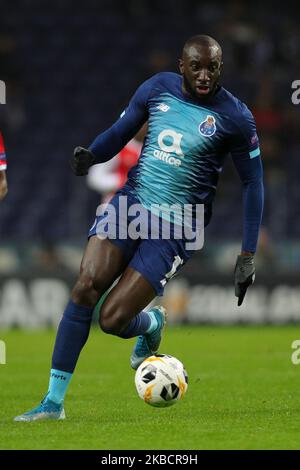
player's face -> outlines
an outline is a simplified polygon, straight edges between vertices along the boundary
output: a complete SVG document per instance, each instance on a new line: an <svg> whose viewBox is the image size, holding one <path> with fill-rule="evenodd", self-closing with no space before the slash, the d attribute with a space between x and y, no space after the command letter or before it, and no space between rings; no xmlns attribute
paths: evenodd
<svg viewBox="0 0 300 470"><path fill-rule="evenodd" d="M222 60L220 49L216 46L191 45L184 53L183 57L180 61L179 65L181 74L183 75L183 87L185 91L199 98L211 95L215 91L221 71Z"/></svg>

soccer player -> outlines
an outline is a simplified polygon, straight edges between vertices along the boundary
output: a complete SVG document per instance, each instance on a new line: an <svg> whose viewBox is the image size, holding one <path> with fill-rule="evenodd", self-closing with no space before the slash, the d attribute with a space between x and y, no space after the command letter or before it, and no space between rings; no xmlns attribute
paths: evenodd
<svg viewBox="0 0 300 470"><path fill-rule="evenodd" d="M130 204L139 203L151 213L155 204L176 204L182 207L187 204L204 204L205 226L210 222L212 204L218 180L226 155L230 153L242 183L243 193L243 238L241 252L237 257L235 268L235 294L238 298L238 306L242 303L247 289L254 279L254 260L263 206L263 191L262 168L258 138L253 117L247 106L219 84L222 65L222 53L220 45L210 36L198 35L189 39L184 46L182 57L179 62L180 74L165 72L153 76L138 88L127 108L113 126L98 136L88 149L77 147L71 161L71 165L76 175L86 175L91 164L104 162L116 155L141 127L148 120L148 130L138 164L130 171L127 183L112 199L111 203L121 217L121 223L130 224L130 218L121 214L121 197L126 196ZM79 277L71 293L71 299L66 308L58 329L52 360L48 393L37 408L14 418L18 421L31 421L41 419L61 419L65 418L64 397L81 351L89 335L92 311L99 298L113 283L117 277L121 275L119 282L112 288L102 307L99 323L104 332L124 338L138 337L131 356L131 365L135 370L141 362L158 350L165 321L165 313L162 307L155 307L147 311L142 311L156 295L162 295L165 284L192 255L192 250L188 250L184 238L135 239L118 235L105 238L101 222L107 215L101 212L90 230L88 244L82 260ZM169 221L176 223L170 216Z"/></svg>
<svg viewBox="0 0 300 470"><path fill-rule="evenodd" d="M6 172L7 165L4 145L3 138L1 132L0 133L0 200L4 199L7 193L8 189L7 185Z"/></svg>

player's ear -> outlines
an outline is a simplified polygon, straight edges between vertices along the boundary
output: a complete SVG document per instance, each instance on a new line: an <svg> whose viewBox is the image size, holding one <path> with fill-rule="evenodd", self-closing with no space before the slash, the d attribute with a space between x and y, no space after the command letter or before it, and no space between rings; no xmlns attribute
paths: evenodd
<svg viewBox="0 0 300 470"><path fill-rule="evenodd" d="M223 61L222 61L219 66L218 73L217 79L218 78L219 79L222 73L223 65Z"/></svg>
<svg viewBox="0 0 300 470"><path fill-rule="evenodd" d="M184 71L184 63L182 59L179 59L179 69L181 74L183 75Z"/></svg>

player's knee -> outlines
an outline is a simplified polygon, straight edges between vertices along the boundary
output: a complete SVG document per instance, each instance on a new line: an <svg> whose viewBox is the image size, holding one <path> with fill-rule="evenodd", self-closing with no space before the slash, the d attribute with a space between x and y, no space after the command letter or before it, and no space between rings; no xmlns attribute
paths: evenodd
<svg viewBox="0 0 300 470"><path fill-rule="evenodd" d="M90 275L85 273L81 273L72 291L71 297L74 302L80 304L85 305L89 305L94 306L98 301L102 293L95 289L95 279Z"/></svg>
<svg viewBox="0 0 300 470"><path fill-rule="evenodd" d="M109 305L104 304L101 309L99 320L99 326L105 333L118 336L120 335L124 328L124 317L123 313L121 309L115 309L112 311Z"/></svg>
<svg viewBox="0 0 300 470"><path fill-rule="evenodd" d="M113 335L118 336L119 336L123 328L119 322L114 318L108 319L99 318L99 323L100 327L104 333Z"/></svg>

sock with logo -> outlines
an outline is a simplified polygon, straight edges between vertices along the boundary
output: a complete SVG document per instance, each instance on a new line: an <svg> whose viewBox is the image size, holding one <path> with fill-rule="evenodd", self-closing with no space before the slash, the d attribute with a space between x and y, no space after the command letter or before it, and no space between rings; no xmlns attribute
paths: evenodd
<svg viewBox="0 0 300 470"><path fill-rule="evenodd" d="M81 351L88 338L93 314L93 308L77 305L71 299L66 307L61 321L58 328L53 354L52 359L52 367L50 376L49 391L47 398L57 403L62 403L69 383Z"/></svg>
<svg viewBox="0 0 300 470"><path fill-rule="evenodd" d="M47 399L48 399L58 404L62 404L67 390L68 386L73 374L55 369L51 369L50 374L49 386L48 390Z"/></svg>
<svg viewBox="0 0 300 470"><path fill-rule="evenodd" d="M156 318L153 312L149 311L148 312L142 311L137 316L132 319L125 329L119 336L125 339L131 338L137 336L150 333L156 329L158 325Z"/></svg>

